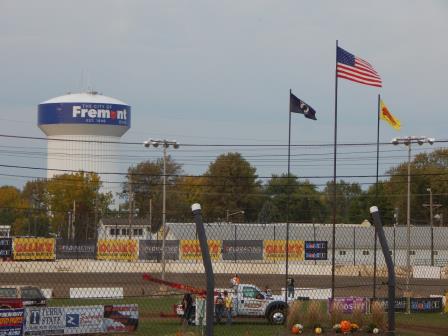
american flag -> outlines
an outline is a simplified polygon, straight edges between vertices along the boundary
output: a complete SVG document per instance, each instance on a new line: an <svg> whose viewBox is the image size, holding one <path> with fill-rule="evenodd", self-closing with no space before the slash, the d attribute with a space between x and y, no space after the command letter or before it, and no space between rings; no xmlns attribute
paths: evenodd
<svg viewBox="0 0 448 336"><path fill-rule="evenodd" d="M382 87L382 83L381 78L371 64L364 60L354 55L339 47L337 49L337 77L347 79L359 83L372 86L378 87Z"/></svg>

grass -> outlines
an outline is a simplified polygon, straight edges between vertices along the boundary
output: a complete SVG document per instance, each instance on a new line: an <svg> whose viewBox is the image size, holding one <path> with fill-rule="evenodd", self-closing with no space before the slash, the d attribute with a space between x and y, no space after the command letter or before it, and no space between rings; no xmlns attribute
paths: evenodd
<svg viewBox="0 0 448 336"><path fill-rule="evenodd" d="M78 306L102 304L138 304L139 308L140 322L138 331L131 335L140 336L146 335L157 336L173 336L180 335L179 332L184 331L184 336L197 336L201 335L201 328L194 326L190 326L183 329L178 318L164 318L160 317L160 312L169 313L173 313L173 304L180 303L181 295L175 295L164 297L140 297L121 299L54 299L49 302L49 306ZM444 334L448 328L448 315L436 313L424 313L407 315L402 313L397 313L396 316L397 331L396 336L439 336ZM222 335L243 336L283 336L290 335L285 326L277 326L269 325L263 318L256 318L252 319L237 319L231 326L223 325L215 325L214 331L214 335L218 336ZM428 332L414 331L414 326L421 327L437 327L442 328L441 331Z"/></svg>

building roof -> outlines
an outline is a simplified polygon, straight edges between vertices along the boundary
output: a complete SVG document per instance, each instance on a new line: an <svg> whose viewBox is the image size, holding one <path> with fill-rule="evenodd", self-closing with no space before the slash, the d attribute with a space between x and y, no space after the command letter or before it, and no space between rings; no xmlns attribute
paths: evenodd
<svg viewBox="0 0 448 336"><path fill-rule="evenodd" d="M272 239L281 240L286 238L286 223L270 224L224 223L210 223L205 225L207 239L226 240L266 240ZM374 245L374 227L366 227L358 225L337 225L335 240L337 249L373 249ZM289 223L289 240L318 240L327 241L329 247L332 247L332 235L333 229L331 224L299 224ZM395 247L399 249L407 249L407 226L397 226L396 228L392 227L384 227L386 238L388 241L389 249L393 249L395 236ZM429 227L411 227L410 243L412 249L430 249L431 243L431 231ZM196 228L194 223L167 223L169 229L168 239L196 239ZM448 228L444 227L434 227L434 249L448 249ZM381 248L378 241L378 249Z"/></svg>

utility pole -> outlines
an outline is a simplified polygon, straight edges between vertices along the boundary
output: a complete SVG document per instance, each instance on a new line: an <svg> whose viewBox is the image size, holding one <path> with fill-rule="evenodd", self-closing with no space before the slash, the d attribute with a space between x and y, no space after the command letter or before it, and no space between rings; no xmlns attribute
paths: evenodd
<svg viewBox="0 0 448 336"><path fill-rule="evenodd" d="M428 204L423 204L424 207L429 207L430 213L430 231L431 239L430 237L431 245L430 249L431 251L431 266L434 266L434 241L433 222L433 217L434 219L433 212L433 208L437 208L442 206L442 204L433 204L433 198L432 189L430 188L426 188L429 193L430 199L430 203Z"/></svg>
<svg viewBox="0 0 448 336"><path fill-rule="evenodd" d="M129 239L132 239L132 229L133 211L133 198L134 200L133 193L133 189L132 187L133 183L132 178L132 174L130 177L129 189L129 193L128 202L129 203L128 208L128 220L129 230L128 235L129 233Z"/></svg>
<svg viewBox="0 0 448 336"><path fill-rule="evenodd" d="M74 240L75 236L75 228L76 210L76 200L74 200L73 203L73 210L71 224L71 240Z"/></svg>

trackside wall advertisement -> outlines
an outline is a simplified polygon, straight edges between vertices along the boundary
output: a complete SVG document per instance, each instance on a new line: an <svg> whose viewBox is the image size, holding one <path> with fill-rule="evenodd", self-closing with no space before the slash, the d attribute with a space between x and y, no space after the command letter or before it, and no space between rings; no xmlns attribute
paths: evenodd
<svg viewBox="0 0 448 336"><path fill-rule="evenodd" d="M98 239L97 255L97 259L102 260L137 260L138 254L138 241L131 239Z"/></svg>
<svg viewBox="0 0 448 336"><path fill-rule="evenodd" d="M180 240L180 254L181 260L202 260L202 254L199 242L198 240ZM221 248L222 240L207 240L211 260L219 260L221 256Z"/></svg>
<svg viewBox="0 0 448 336"><path fill-rule="evenodd" d="M0 258L3 257L11 257L12 255L12 238L1 238L0 241Z"/></svg>
<svg viewBox="0 0 448 336"><path fill-rule="evenodd" d="M21 336L23 331L24 317L24 309L0 309L0 336Z"/></svg>
<svg viewBox="0 0 448 336"><path fill-rule="evenodd" d="M223 247L222 256L223 260L263 260L263 240L223 240Z"/></svg>
<svg viewBox="0 0 448 336"><path fill-rule="evenodd" d="M103 320L105 332L132 332L137 330L139 314L138 313L138 304L126 304L124 305L105 305L104 308L104 320Z"/></svg>
<svg viewBox="0 0 448 336"><path fill-rule="evenodd" d="M56 259L94 259L96 254L96 241L92 240L89 241L79 242L66 241L61 239L56 239Z"/></svg>
<svg viewBox="0 0 448 336"><path fill-rule="evenodd" d="M59 335L64 334L65 320L65 312L63 307L49 307L41 308L35 307L37 308L25 308L25 335Z"/></svg>
<svg viewBox="0 0 448 336"><path fill-rule="evenodd" d="M53 124L98 124L122 126L130 127L131 107L128 105L112 104L90 103L50 103L46 104L40 104L38 108L38 125Z"/></svg>
<svg viewBox="0 0 448 336"><path fill-rule="evenodd" d="M264 240L264 256L265 260L274 261L282 261L286 259L286 240ZM304 261L304 241L300 240L289 240L288 249L288 257L290 261Z"/></svg>
<svg viewBox="0 0 448 336"><path fill-rule="evenodd" d="M14 260L55 260L55 239L51 238L14 238L13 243L13 256Z"/></svg>
<svg viewBox="0 0 448 336"><path fill-rule="evenodd" d="M37 307L35 308L29 307L25 309L25 335L73 335L99 333L104 332L104 307L100 305L95 305L91 306L61 307Z"/></svg>
<svg viewBox="0 0 448 336"><path fill-rule="evenodd" d="M162 246L163 240L139 240L139 260L161 260L162 256ZM179 240L165 240L165 258L168 260L179 260Z"/></svg>

